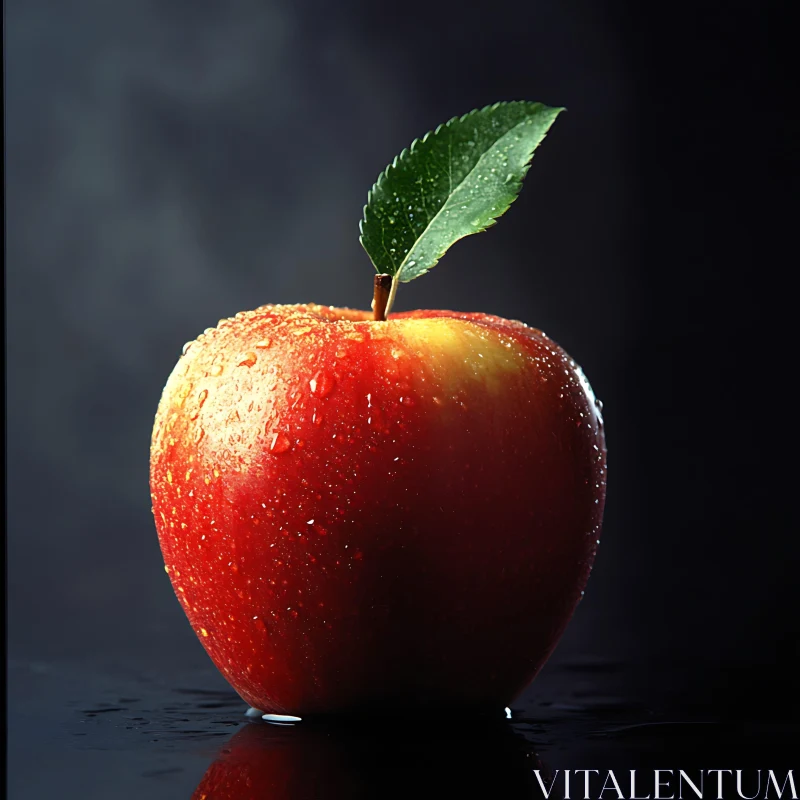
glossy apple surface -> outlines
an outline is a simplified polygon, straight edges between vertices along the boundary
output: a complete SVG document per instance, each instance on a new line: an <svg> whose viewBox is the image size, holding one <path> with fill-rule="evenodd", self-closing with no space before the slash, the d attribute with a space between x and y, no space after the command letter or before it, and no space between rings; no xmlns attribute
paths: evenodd
<svg viewBox="0 0 800 800"><path fill-rule="evenodd" d="M265 711L305 715L453 707L498 712L524 689L547 659L577 605L590 571L600 533L606 482L604 436L599 406L580 368L549 337L520 323L486 315L436 311L402 313L377 323L365 312L308 305L264 307L222 322L187 347L166 384L157 413L151 448L151 494L165 566L189 621L215 664L247 703Z"/></svg>

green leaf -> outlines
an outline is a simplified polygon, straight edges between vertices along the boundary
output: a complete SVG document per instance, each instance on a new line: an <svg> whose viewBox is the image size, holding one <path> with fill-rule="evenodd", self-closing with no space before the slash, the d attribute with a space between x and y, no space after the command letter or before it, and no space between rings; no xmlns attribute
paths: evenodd
<svg viewBox="0 0 800 800"><path fill-rule="evenodd" d="M369 193L360 227L360 240L378 272L391 274L396 281L407 282L422 275L435 266L447 249L459 239L489 228L508 208L518 194L535 150L562 109L537 103L518 101L495 104L451 120L411 144L382 173Z"/></svg>

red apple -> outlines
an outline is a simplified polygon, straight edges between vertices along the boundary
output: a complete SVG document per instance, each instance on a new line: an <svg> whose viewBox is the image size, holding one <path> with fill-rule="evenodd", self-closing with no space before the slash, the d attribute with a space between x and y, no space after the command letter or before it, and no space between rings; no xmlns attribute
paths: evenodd
<svg viewBox="0 0 800 800"><path fill-rule="evenodd" d="M154 513L167 572L193 628L217 667L246 702L264 711L300 715L453 708L498 711L519 695L548 658L581 597L597 547L605 497L605 447L600 407L580 368L555 342L524 324L484 314L428 311L393 314L388 321L374 321L368 312L311 305L266 306L221 322L188 346L166 384L157 413L151 449L151 489Z"/></svg>

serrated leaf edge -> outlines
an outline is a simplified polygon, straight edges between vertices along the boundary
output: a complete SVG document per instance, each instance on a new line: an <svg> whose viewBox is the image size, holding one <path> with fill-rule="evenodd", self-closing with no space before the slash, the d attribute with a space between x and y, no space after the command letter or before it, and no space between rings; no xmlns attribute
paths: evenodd
<svg viewBox="0 0 800 800"><path fill-rule="evenodd" d="M359 242L367 253L363 240L363 226L366 221L367 210L374 194L388 177L391 171L397 168L398 164L414 152L416 147L425 142L432 136L438 134L443 128L448 127L457 122L464 122L475 114L493 111L502 106L521 105L547 108L544 103L532 101L516 100L514 101L501 101L474 109L462 115L453 117L429 131L422 137L415 138L409 146L404 148L380 174L367 194L367 201L362 210L362 217L359 223ZM397 282L407 259L416 244L445 207L446 201L430 221L421 235L416 240L404 258L402 264L397 268L395 261L387 251L387 255L394 268L393 281ZM534 152L549 133L549 129L533 149L530 156L525 163L514 195L515 200L521 191L522 181L530 168ZM497 220L510 208L511 202L503 211L491 218L481 230L473 233L481 232L496 224ZM438 264L442 254L423 271L413 277L417 278L425 274ZM459 186L475 171L486 154L483 153L474 167L461 182ZM524 123L520 122L501 136L498 142ZM566 109L562 107L549 107L557 115ZM455 239L453 243L472 234L468 233ZM369 257L377 273L379 269Z"/></svg>
<svg viewBox="0 0 800 800"><path fill-rule="evenodd" d="M473 231L467 232L453 240L448 247L423 270L418 272L411 278L404 282L408 282L424 275L437 265L439 261L449 247L459 240L484 231L495 225L500 217L504 215L509 209L514 200L520 194L523 181L531 165L533 156L537 148L546 137L547 131L532 149L530 155L522 166L518 179L513 187L513 197L503 209L489 218L483 226ZM425 229L417 238L398 269L396 275L398 281L402 281L401 272L406 265L411 252L433 223L447 207L448 203L446 201L428 224ZM480 157L473 168L459 185L459 187L477 170L489 151L487 150ZM523 122L516 124L495 141L496 145L518 128ZM552 109L560 114L561 108Z"/></svg>

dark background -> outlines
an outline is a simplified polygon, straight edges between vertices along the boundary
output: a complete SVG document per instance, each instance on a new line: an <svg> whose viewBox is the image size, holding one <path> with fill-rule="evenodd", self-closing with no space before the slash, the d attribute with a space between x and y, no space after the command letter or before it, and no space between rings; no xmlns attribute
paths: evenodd
<svg viewBox="0 0 800 800"><path fill-rule="evenodd" d="M751 3L500 0L478 6L438 0L401 6L356 0L173 2L12 0L6 4L6 186L8 470L8 648L12 661L127 662L170 671L207 663L164 575L148 493L148 440L160 391L185 342L221 318L269 302L369 306L372 268L359 244L357 227L367 190L381 169L410 141L450 117L501 99L530 99L567 107L536 157L520 198L496 228L457 244L432 274L401 289L396 306L480 310L525 321L548 332L582 365L605 407L609 454L609 495L602 547L585 598L552 661L584 653L637 664L675 664L673 683L690 698L768 716L791 714L800 645L796 583L800 549L790 469L796 419L788 348L790 320L781 309L778 234L790 221L788 164L794 153L779 140L791 99L764 4Z"/></svg>

